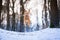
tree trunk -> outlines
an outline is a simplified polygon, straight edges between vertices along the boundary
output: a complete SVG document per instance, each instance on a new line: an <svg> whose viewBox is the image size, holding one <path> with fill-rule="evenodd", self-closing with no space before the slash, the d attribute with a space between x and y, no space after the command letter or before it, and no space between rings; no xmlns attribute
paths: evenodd
<svg viewBox="0 0 60 40"><path fill-rule="evenodd" d="M12 10L13 10L12 19L12 29L14 32L16 28L15 25L15 18L14 7L14 0L12 0L13 5Z"/></svg>
<svg viewBox="0 0 60 40"><path fill-rule="evenodd" d="M46 3L47 5L47 0L44 0L44 6L43 4L44 8L43 6L43 11L42 15L44 20L42 20L43 24L43 29L48 27L48 23L47 25L48 22L47 17L48 13L47 12L47 7ZM44 22L45 20L45 24Z"/></svg>
<svg viewBox="0 0 60 40"><path fill-rule="evenodd" d="M45 11L44 9L45 13L45 21L46 25L45 28L49 27L47 25L47 11L46 0L44 0L44 7Z"/></svg>
<svg viewBox="0 0 60 40"><path fill-rule="evenodd" d="M50 27L57 27L59 24L59 17L57 5L57 0L51 0L50 6L51 10L51 13L50 14L51 16L50 21L51 19L51 23Z"/></svg>
<svg viewBox="0 0 60 40"><path fill-rule="evenodd" d="M24 13L24 7L23 0L21 0L20 3L21 7L22 5L21 9L22 7L21 11L22 13L21 12L20 23L20 32L24 32L24 15L23 17Z"/></svg>
<svg viewBox="0 0 60 40"><path fill-rule="evenodd" d="M1 27L1 16L2 4L2 0L0 0L0 29Z"/></svg>
<svg viewBox="0 0 60 40"><path fill-rule="evenodd" d="M5 0L7 1L7 7L6 5L7 11L7 28L5 29L9 30L10 28L10 20L9 9L9 0Z"/></svg>

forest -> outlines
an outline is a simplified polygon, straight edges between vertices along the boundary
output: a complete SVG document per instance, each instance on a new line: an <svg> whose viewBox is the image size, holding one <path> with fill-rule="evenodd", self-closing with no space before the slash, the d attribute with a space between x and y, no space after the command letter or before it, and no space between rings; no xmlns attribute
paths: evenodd
<svg viewBox="0 0 60 40"><path fill-rule="evenodd" d="M59 12L60 14L60 7L59 3L60 1L58 0L0 0L0 28L7 30L13 31L24 32L30 32L39 30L50 27L51 28L60 28L59 25L60 27L59 23L60 25L60 17L59 19L60 15Z"/></svg>

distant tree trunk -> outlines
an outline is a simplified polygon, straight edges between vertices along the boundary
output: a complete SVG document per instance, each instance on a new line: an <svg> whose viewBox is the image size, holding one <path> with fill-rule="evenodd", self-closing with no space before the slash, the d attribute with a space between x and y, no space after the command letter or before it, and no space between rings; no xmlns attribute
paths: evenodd
<svg viewBox="0 0 60 40"><path fill-rule="evenodd" d="M50 27L57 27L59 24L59 17L57 5L57 0L51 0L50 6L51 10L50 17L51 15L50 21L51 19L51 23Z"/></svg>
<svg viewBox="0 0 60 40"><path fill-rule="evenodd" d="M15 26L15 18L14 7L14 2L15 4L14 0L12 0L13 5L12 10L13 10L12 19L12 29L14 32L16 27Z"/></svg>
<svg viewBox="0 0 60 40"><path fill-rule="evenodd" d="M44 4L45 12L45 20L46 26L45 29L47 26L47 11L46 0L44 0Z"/></svg>
<svg viewBox="0 0 60 40"><path fill-rule="evenodd" d="M47 4L46 6L47 2L48 1L44 0L44 4L43 7L44 5L43 9L43 13L42 14L43 18L42 23L43 21L43 29L48 27L47 24Z"/></svg>
<svg viewBox="0 0 60 40"><path fill-rule="evenodd" d="M23 0L20 0L20 5L22 6L21 9L22 14L21 12L20 23L20 32L24 32L24 15L23 17L24 13L24 7Z"/></svg>
<svg viewBox="0 0 60 40"><path fill-rule="evenodd" d="M0 0L0 28L1 26L1 16L2 4L2 0Z"/></svg>
<svg viewBox="0 0 60 40"><path fill-rule="evenodd" d="M59 13L59 28L60 26L60 0L57 0L58 9Z"/></svg>
<svg viewBox="0 0 60 40"><path fill-rule="evenodd" d="M7 11L7 28L5 29L9 30L10 28L10 20L9 9L9 0L5 0L7 1L7 7L6 5Z"/></svg>

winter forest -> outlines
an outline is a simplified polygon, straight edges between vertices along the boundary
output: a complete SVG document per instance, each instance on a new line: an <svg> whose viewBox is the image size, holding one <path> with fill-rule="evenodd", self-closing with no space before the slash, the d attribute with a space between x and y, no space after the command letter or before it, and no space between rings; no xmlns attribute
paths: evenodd
<svg viewBox="0 0 60 40"><path fill-rule="evenodd" d="M59 28L59 14L60 16L59 12L60 8L59 10L59 1L57 0L0 0L0 28L7 30L21 32L30 32L39 30L50 27L53 28Z"/></svg>

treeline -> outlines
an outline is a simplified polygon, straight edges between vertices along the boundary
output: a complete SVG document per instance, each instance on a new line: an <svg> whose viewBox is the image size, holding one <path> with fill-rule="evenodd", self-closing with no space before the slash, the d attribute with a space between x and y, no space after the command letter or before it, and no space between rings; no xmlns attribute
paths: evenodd
<svg viewBox="0 0 60 40"><path fill-rule="evenodd" d="M26 0L24 1L24 0L18 0L18 1L17 0L0 0L0 28L2 28L2 29L11 30L11 31L19 31L19 32L24 32L25 31L25 26L24 26L24 12L25 12L24 5L26 3L26 1L29 1L29 0ZM49 26L49 23L48 23L48 16L47 15L48 15L48 12L47 11L49 11L49 16L50 16L50 27L52 27L55 28L56 27L56 28L59 27L59 13L58 12L57 0L44 0L43 10L45 14L44 14L45 16L42 17L42 18L46 18L42 21L43 22L43 28L47 28ZM19 11L15 9L16 6L18 9L19 9ZM18 4L14 2L18 2ZM17 7L16 5L20 5ZM42 12L42 15L43 15L43 12ZM38 23L37 26L39 26ZM18 8L19 6L20 8ZM46 22L44 23L44 21ZM18 1L19 1L19 2ZM18 25L19 24L19 25ZM18 26L18 27L17 27Z"/></svg>

